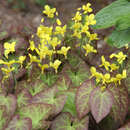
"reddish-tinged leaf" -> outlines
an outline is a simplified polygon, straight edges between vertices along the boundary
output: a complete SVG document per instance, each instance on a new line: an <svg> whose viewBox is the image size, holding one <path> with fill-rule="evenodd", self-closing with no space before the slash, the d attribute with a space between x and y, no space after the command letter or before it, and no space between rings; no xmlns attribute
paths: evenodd
<svg viewBox="0 0 130 130"><path fill-rule="evenodd" d="M97 123L98 123L109 114L110 111L113 103L113 96L111 92L107 89L106 89L103 93L99 87L95 88L91 93L89 103L90 101L90 108L93 116Z"/></svg>
<svg viewBox="0 0 130 130"><path fill-rule="evenodd" d="M64 94L56 96L57 90L57 88L55 87L51 88L50 88L37 94L32 98L31 102L34 103L45 103L50 104L53 106L54 112L53 110L54 114L58 114L63 109L67 96Z"/></svg>
<svg viewBox="0 0 130 130"><path fill-rule="evenodd" d="M113 117L115 121L120 121L120 123L123 123L124 120L128 111L128 92L125 86L124 85L123 83L121 86L120 84L117 88L114 84L112 87L112 84L109 88L112 93L114 97L114 102L112 106L111 116Z"/></svg>
<svg viewBox="0 0 130 130"><path fill-rule="evenodd" d="M31 130L32 128L32 122L30 118L26 118L20 119L19 115L15 115L9 123L6 129L4 130Z"/></svg>
<svg viewBox="0 0 130 130"><path fill-rule="evenodd" d="M85 117L84 119L80 120L71 118L73 117L68 113L62 113L57 117L56 118L52 123L51 130L88 130L88 117Z"/></svg>
<svg viewBox="0 0 130 130"><path fill-rule="evenodd" d="M50 115L52 112L52 106L48 104L39 103L33 104L33 103L26 106L21 108L19 111L20 116L23 118L29 117L32 121L32 128L34 129L38 129L42 128L42 121L47 119Z"/></svg>
<svg viewBox="0 0 130 130"><path fill-rule="evenodd" d="M125 125L118 129L119 130L130 130L130 120L129 122L125 124Z"/></svg>
<svg viewBox="0 0 130 130"><path fill-rule="evenodd" d="M63 91L68 89L71 83L71 81L67 74L63 72L62 72L60 77L59 75L58 81L57 79L56 85L58 88L58 90L62 91L63 89Z"/></svg>
<svg viewBox="0 0 130 130"><path fill-rule="evenodd" d="M6 112L6 107L4 106L0 106L0 130L3 130L5 126L8 122L9 117L10 118Z"/></svg>
<svg viewBox="0 0 130 130"><path fill-rule="evenodd" d="M93 80L88 80L84 82L78 89L76 95L76 108L78 115L78 116L80 119L84 116L90 111L90 107L89 102L91 92L94 88L95 84L94 84Z"/></svg>
<svg viewBox="0 0 130 130"><path fill-rule="evenodd" d="M0 94L0 105L2 105L6 106L7 110L7 112L10 116L13 115L16 109L16 102L17 104L16 97L15 96L10 94L7 96L3 95L5 94Z"/></svg>
<svg viewBox="0 0 130 130"><path fill-rule="evenodd" d="M18 95L17 93L17 104L19 108L28 104L32 97L28 90L27 89L23 89Z"/></svg>

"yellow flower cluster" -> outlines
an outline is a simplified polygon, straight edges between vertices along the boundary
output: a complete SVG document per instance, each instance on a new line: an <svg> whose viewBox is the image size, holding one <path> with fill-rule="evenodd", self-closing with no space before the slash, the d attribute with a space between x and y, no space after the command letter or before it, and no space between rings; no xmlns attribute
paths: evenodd
<svg viewBox="0 0 130 130"><path fill-rule="evenodd" d="M19 56L18 60L9 60L8 57L9 54L15 52L15 48L16 42L8 43L10 42L5 42L4 45L4 54L6 59L4 60L0 60L0 64L3 65L4 65L1 69L4 75L3 78L2 82L3 81L4 81L9 78L9 77L12 71L13 72L15 69L14 64L20 64L22 68L22 65L26 58L26 56Z"/></svg>
<svg viewBox="0 0 130 130"><path fill-rule="evenodd" d="M97 53L96 49L94 49L94 48L91 44L92 41L94 40L98 40L97 34L96 33L92 33L91 35L90 30L90 26L96 24L96 20L94 18L94 14L88 14L92 12L92 8L90 8L91 4L90 3L86 3L88 4L84 5L80 8L78 8L76 13L74 17L72 18L73 24L71 28L73 31L73 37L74 37L78 38L80 46L86 51L85 55L86 57L89 53L94 52L92 53ZM81 40L82 42L84 38L85 39L84 43L81 43Z"/></svg>
<svg viewBox="0 0 130 130"><path fill-rule="evenodd" d="M30 60L27 66L28 67L34 62L36 62L41 69L42 73L44 73L44 70L50 67L54 68L56 73L57 73L58 67L60 66L61 62L60 60L54 58L55 55L58 54L62 55L66 58L65 59L67 58L67 53L70 49L70 46L66 47L67 46L63 46L63 41L66 31L66 25L62 26L62 23L58 17L57 19L58 14L55 8L50 8L50 6L46 5L44 10L43 13L47 15L48 18L54 18L55 21L56 26L55 27L51 26L45 26L44 23L44 18L41 19L41 23L39 27L37 29L37 34L36 32L38 39L39 37L39 42L37 46L33 40L30 40L30 45L28 49L28 51L32 51L28 53ZM47 64L43 64L43 61L46 59L50 60L49 61ZM55 17L55 13L56 14L56 18L53 17ZM33 54L37 53L36 54L36 55ZM36 53L33 53L34 52Z"/></svg>
<svg viewBox="0 0 130 130"><path fill-rule="evenodd" d="M123 73L116 73L116 76L115 73L111 73L114 71L116 71L120 69L121 65L125 59L126 57L127 56L122 53L124 52L120 52L117 54L112 54L111 53L110 58L116 57L117 59L117 63L113 63L111 64L108 60L107 62L104 56L101 57L102 64L98 66L100 67L104 67L106 69L107 73L103 74L104 73L97 72L96 68L95 67L91 67L90 72L91 70L91 74L92 74L90 78L95 77L96 79L97 86L99 84L101 84L101 89L104 90L107 86L107 85L111 83L115 83L116 87L119 82L119 86L121 84L121 80L126 78L126 72L125 68L122 72Z"/></svg>

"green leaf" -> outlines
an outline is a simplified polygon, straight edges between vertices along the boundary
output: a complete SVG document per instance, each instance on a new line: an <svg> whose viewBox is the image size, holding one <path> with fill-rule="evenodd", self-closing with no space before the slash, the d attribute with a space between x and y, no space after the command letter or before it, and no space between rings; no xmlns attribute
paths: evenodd
<svg viewBox="0 0 130 130"><path fill-rule="evenodd" d="M69 90L68 89L71 83L71 81L67 74L65 73L61 73L61 74L58 79L56 83L56 87L57 86L59 91Z"/></svg>
<svg viewBox="0 0 130 130"><path fill-rule="evenodd" d="M0 105L2 105L6 106L7 111L8 115L13 115L16 109L16 105L17 101L16 103L16 97L15 96L10 94L7 96L3 95L5 94L0 94Z"/></svg>
<svg viewBox="0 0 130 130"><path fill-rule="evenodd" d="M46 89L47 87L41 80L37 80L36 82L35 80L35 83L29 86L27 84L26 88L28 89L29 87L29 91L31 94L33 96L42 91Z"/></svg>
<svg viewBox="0 0 130 130"><path fill-rule="evenodd" d="M1 105L0 108L0 129L3 130L5 126L6 125L9 118L9 117L6 111L6 107Z"/></svg>
<svg viewBox="0 0 130 130"><path fill-rule="evenodd" d="M19 108L28 104L29 104L29 100L30 101L32 97L30 93L29 93L27 89L23 89L20 93L17 94L17 104Z"/></svg>
<svg viewBox="0 0 130 130"><path fill-rule="evenodd" d="M130 11L129 14L123 16L117 21L116 26L117 31L118 30L122 30L126 29L130 27Z"/></svg>
<svg viewBox="0 0 130 130"><path fill-rule="evenodd" d="M109 36L107 40L108 44L109 44L118 48L120 48L126 45L127 44L129 44L130 46L130 27L129 29L120 31L116 30L114 30L110 36Z"/></svg>
<svg viewBox="0 0 130 130"><path fill-rule="evenodd" d="M87 66L85 67L81 65L80 67L82 68L79 68L76 72L71 70L70 70L67 72L69 77L72 81L73 87L78 87L87 79L89 79L90 73L89 72L89 68Z"/></svg>
<svg viewBox="0 0 130 130"><path fill-rule="evenodd" d="M113 93L114 97L114 102L112 106L111 116L113 117L115 121L120 121L120 123L124 123L123 122L126 116L128 109L128 93L126 88L123 84L118 86L113 85L109 87L111 88L109 88L112 93Z"/></svg>
<svg viewBox="0 0 130 130"><path fill-rule="evenodd" d="M85 117L85 118L81 120L75 119L73 120L71 115L68 113L62 113L57 117L56 118L52 123L51 130L88 130L88 117Z"/></svg>
<svg viewBox="0 0 130 130"><path fill-rule="evenodd" d="M71 90L73 91L69 91L65 92L67 96L67 99L63 109L62 112L68 112L72 114L70 115L76 116L77 112L76 111L75 98L75 90Z"/></svg>
<svg viewBox="0 0 130 130"><path fill-rule="evenodd" d="M117 21L122 18L122 16L129 14L130 14L130 2L129 2L126 0L118 0L114 2L101 10L97 13L95 17L96 21L97 21L95 26L93 26L95 30L96 29L101 29L110 27L116 24Z"/></svg>
<svg viewBox="0 0 130 130"><path fill-rule="evenodd" d="M78 115L78 116L80 119L84 116L90 111L90 107L89 102L91 92L94 88L95 85L93 81L92 80L88 80L84 82L78 89L76 95L76 107Z"/></svg>
<svg viewBox="0 0 130 130"><path fill-rule="evenodd" d="M57 89L56 87L52 87L54 88L50 88L37 94L32 98L31 102L34 103L42 103L51 104L53 106L54 110L55 111L53 111L55 115L59 113L63 108L66 101L67 96L64 94L56 96L58 95L56 95L58 90Z"/></svg>
<svg viewBox="0 0 130 130"><path fill-rule="evenodd" d="M42 81L50 87L53 85L54 85L54 84L58 78L58 76L57 75L52 73L47 73L49 74L42 74L41 77L40 77Z"/></svg>
<svg viewBox="0 0 130 130"><path fill-rule="evenodd" d="M109 114L110 111L113 103L113 97L112 93L108 90L106 88L106 90L102 92L100 88L98 87L96 88L91 92L90 98L89 102L90 100L90 108L93 116L97 123L98 123Z"/></svg>
<svg viewBox="0 0 130 130"><path fill-rule="evenodd" d="M52 106L48 104L38 103L34 103L27 105L23 107L19 110L19 114L22 118L26 118L29 117L32 121L32 128L35 129L40 129L42 125L42 121L47 119L51 113L52 111Z"/></svg>
<svg viewBox="0 0 130 130"><path fill-rule="evenodd" d="M9 123L6 129L4 130L31 130L32 128L32 122L30 118L26 118L20 119L19 115L17 115L12 118L12 119Z"/></svg>

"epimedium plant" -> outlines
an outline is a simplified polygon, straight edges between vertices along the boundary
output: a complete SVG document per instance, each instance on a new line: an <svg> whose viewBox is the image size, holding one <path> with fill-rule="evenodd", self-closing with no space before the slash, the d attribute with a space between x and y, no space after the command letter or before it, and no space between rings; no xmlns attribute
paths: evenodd
<svg viewBox="0 0 130 130"><path fill-rule="evenodd" d="M104 55L101 58L101 63L98 68L91 66L91 68L77 55L72 52L72 46L79 49L86 57L92 53L97 53L97 50L93 46L93 41L98 40L97 33L91 33L91 25L95 25L96 21L92 12L91 4L89 3L77 9L76 13L69 24L64 26L58 17L58 13L55 8L51 8L48 4L44 7L43 14L49 18L51 26L46 26L44 22L45 18L41 18L41 23L37 29L36 34L33 34L29 42L29 46L26 51L25 55L20 56L16 59L10 60L11 53L15 54L15 48L16 42L4 42L4 54L0 62L3 75L2 85L13 75L14 80L17 81L15 77L15 69L25 68L29 71L34 67L39 68L39 74L37 78L32 80L31 83L34 80L35 84L26 84L20 88L18 81L13 92L14 93L5 92L1 87L0 102L0 129L5 130L9 130L13 129L16 130L20 129L25 130L45 130L49 129L54 130L86 130L91 129L92 125L96 130L100 129L101 130L106 124L99 125L106 119L108 126L112 125L110 121L111 117L113 125L111 129L118 129L126 120L128 109L128 88L124 85L123 81L127 76L124 62L128 56L121 51L111 54L107 60ZM129 128L129 122L121 128L119 129ZM17 68L15 64L19 64ZM119 126L116 126L117 122ZM110 127L106 128L110 130ZM31 72L29 76L31 77Z"/></svg>

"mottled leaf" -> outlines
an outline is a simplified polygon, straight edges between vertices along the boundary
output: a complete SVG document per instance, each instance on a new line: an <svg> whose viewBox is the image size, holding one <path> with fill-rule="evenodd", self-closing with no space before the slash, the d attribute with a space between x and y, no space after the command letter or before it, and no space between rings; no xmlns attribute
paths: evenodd
<svg viewBox="0 0 130 130"><path fill-rule="evenodd" d="M17 104L19 108L28 104L32 97L28 90L27 89L23 89L18 95L17 93Z"/></svg>
<svg viewBox="0 0 130 130"><path fill-rule="evenodd" d="M75 119L73 120L71 115L68 113L62 113L57 117L56 118L52 123L51 129L54 130L88 130L88 117L86 117L81 120Z"/></svg>
<svg viewBox="0 0 130 130"><path fill-rule="evenodd" d="M114 97L114 102L112 106L111 116L113 117L115 121L120 121L120 123L123 123L124 120L128 111L128 93L126 87L122 84L123 85L119 85L117 88L115 85L110 86L109 88L112 93Z"/></svg>
<svg viewBox="0 0 130 130"><path fill-rule="evenodd" d="M30 118L26 118L20 119L19 115L15 115L9 123L6 129L4 130L31 130L32 128L32 122Z"/></svg>
<svg viewBox="0 0 130 130"><path fill-rule="evenodd" d="M84 116L90 111L90 107L89 102L91 92L94 88L95 84L94 85L94 81L90 80L85 81L77 90L76 97L76 108L78 115L78 116L80 119Z"/></svg>
<svg viewBox="0 0 130 130"><path fill-rule="evenodd" d="M10 94L7 96L3 95L5 94L0 94L0 105L2 105L6 106L7 110L7 112L9 115L13 115L16 109L16 105L17 101L16 103L16 97L15 96Z"/></svg>
<svg viewBox="0 0 130 130"><path fill-rule="evenodd" d="M33 104L33 103L28 105L24 107L22 107L19 111L19 113L22 118L27 118L27 117L31 119L32 121L32 128L34 129L38 129L42 127L41 121L47 119L51 113L52 112L52 108L51 105L40 103Z"/></svg>
<svg viewBox="0 0 130 130"><path fill-rule="evenodd" d="M69 78L72 80L72 87L78 87L87 79L89 79L90 73L89 72L89 68L86 66L87 67L83 66L79 66L82 68L79 68L79 69L75 71L69 70L68 73Z"/></svg>
<svg viewBox="0 0 130 130"><path fill-rule="evenodd" d="M61 73L61 74L58 79L55 85L56 85L59 91L63 91L68 89L71 83L71 81L66 73Z"/></svg>
<svg viewBox="0 0 130 130"><path fill-rule="evenodd" d="M62 112L68 112L72 114L70 115L76 116L77 112L76 111L75 98L76 93L75 95L76 91L77 90L68 90L70 91L66 91L65 94L67 95L67 99L63 109Z"/></svg>
<svg viewBox="0 0 130 130"><path fill-rule="evenodd" d="M90 98L89 102L90 100L90 108L93 116L97 123L98 123L109 114L110 111L113 103L113 97L112 93L108 90L107 89L104 91L100 91L102 90L98 87L96 88L91 92Z"/></svg>
<svg viewBox="0 0 130 130"><path fill-rule="evenodd" d="M54 88L50 88L37 94L32 98L31 102L34 103L44 103L51 104L53 106L54 110L54 112L53 110L54 114L58 114L63 109L67 96L64 94L60 95L56 95L57 91L58 91L56 87L52 87Z"/></svg>

